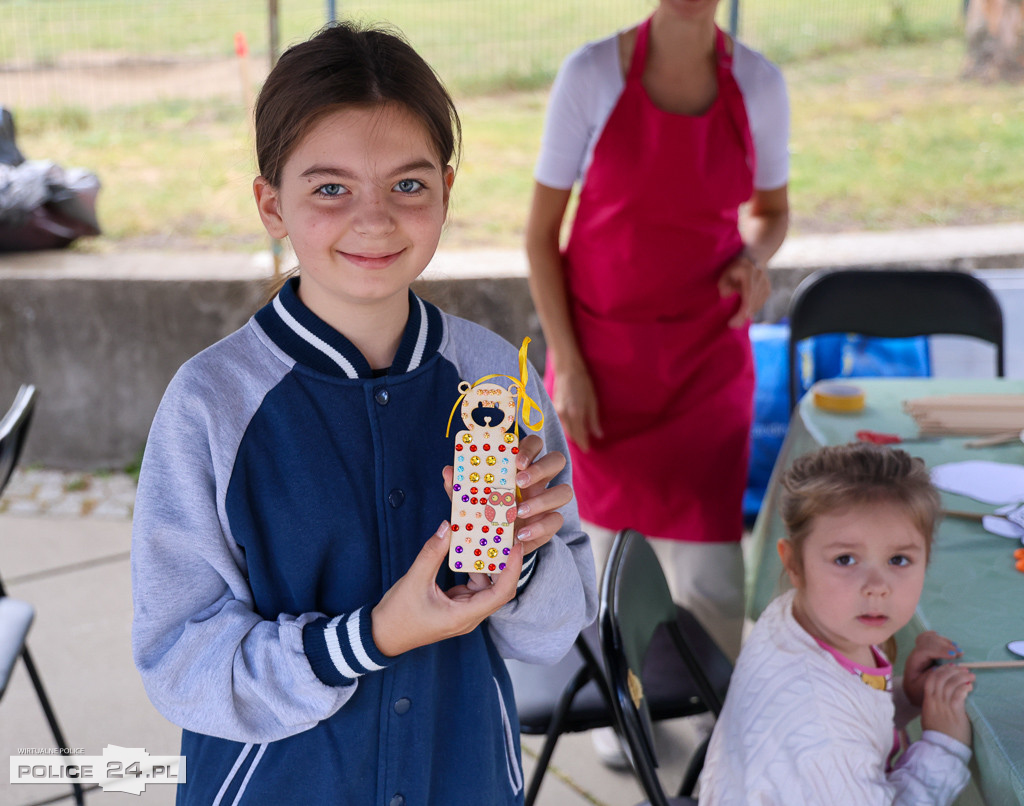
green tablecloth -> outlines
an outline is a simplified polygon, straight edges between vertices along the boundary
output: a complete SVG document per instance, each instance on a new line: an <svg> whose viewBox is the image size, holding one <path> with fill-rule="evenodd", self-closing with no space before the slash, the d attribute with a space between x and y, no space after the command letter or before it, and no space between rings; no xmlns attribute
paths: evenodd
<svg viewBox="0 0 1024 806"><path fill-rule="evenodd" d="M1012 552L1020 543L985 532L979 523L949 516L939 526L921 601L914 619L898 636L901 658L905 658L917 633L932 629L955 640L963 648L964 660L998 660L1015 658L1005 647L1009 640L1024 640L1024 574L1015 570ZM754 619L782 589L781 568L775 544L785 533L778 512L777 474L798 456L823 445L848 443L861 428L913 437L918 432L912 418L902 410L903 400L949 394L1024 393L1024 380L856 379L866 394L865 410L855 414L832 414L816 408L807 396L794 413L761 513L754 527L748 558L748 614ZM1024 669L978 670L976 687L967 705L974 732L973 784L989 806L1024 804ZM910 443L902 447L932 466L953 461L981 459L1024 465L1024 444L1019 442L979 449L964 448L965 437L949 437L933 442ZM943 492L944 508L990 513L994 506ZM978 802L968 795L959 802Z"/></svg>

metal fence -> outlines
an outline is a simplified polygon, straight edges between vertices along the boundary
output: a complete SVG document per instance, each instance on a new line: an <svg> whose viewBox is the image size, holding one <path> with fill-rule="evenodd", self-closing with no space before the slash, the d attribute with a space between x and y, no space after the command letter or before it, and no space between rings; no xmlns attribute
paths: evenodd
<svg viewBox="0 0 1024 806"><path fill-rule="evenodd" d="M14 108L70 106L91 109L169 100L241 97L263 78L275 49L306 38L333 16L389 22L400 28L458 94L547 85L564 56L584 42L635 22L652 11L656 0L261 0L234 0L223 3L195 0L0 0L0 104ZM723 0L720 7L721 25L735 23L742 39L782 62L844 47L956 35L962 19L962 0Z"/></svg>

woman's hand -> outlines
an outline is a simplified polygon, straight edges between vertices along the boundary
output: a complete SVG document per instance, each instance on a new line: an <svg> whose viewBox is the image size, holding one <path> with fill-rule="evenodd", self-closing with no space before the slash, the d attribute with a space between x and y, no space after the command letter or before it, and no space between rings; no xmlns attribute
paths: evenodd
<svg viewBox="0 0 1024 806"><path fill-rule="evenodd" d="M602 437L603 433L601 428L597 398L589 372L582 365L577 368L563 371L558 368L556 360L553 404L566 434L582 451L589 451L591 436Z"/></svg>
<svg viewBox="0 0 1024 806"><path fill-rule="evenodd" d="M916 638L914 648L910 653L904 666L903 687L909 701L918 708L922 706L927 677L940 661L950 661L963 655L958 646L951 640L933 631L921 632Z"/></svg>
<svg viewBox="0 0 1024 806"><path fill-rule="evenodd" d="M965 703L968 694L973 688L975 676L970 670L956 665L946 665L933 668L926 674L922 712L922 729L941 732L969 746L971 742L971 725L966 714Z"/></svg>
<svg viewBox="0 0 1024 806"><path fill-rule="evenodd" d="M423 547L407 573L390 588L372 611L372 631L375 644L384 655L393 657L415 648L471 632L486 618L515 597L522 565L523 549L518 545L514 546L507 558L505 570L490 580L483 574L486 584L461 585L444 592L437 584L436 578L442 564L448 556L451 532L448 522L444 522Z"/></svg>
<svg viewBox="0 0 1024 806"><path fill-rule="evenodd" d="M745 252L740 252L725 268L719 278L718 287L721 297L725 298L738 293L740 297L740 306L728 322L729 327L740 328L762 308L770 296L771 288L767 273Z"/></svg>

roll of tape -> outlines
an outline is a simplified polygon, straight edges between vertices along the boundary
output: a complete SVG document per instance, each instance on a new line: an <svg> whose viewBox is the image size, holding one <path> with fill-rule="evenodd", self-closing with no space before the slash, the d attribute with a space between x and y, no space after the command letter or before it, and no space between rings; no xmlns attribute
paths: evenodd
<svg viewBox="0 0 1024 806"><path fill-rule="evenodd" d="M843 413L861 411L865 405L865 392L859 387L851 384L831 382L818 382L812 388L814 405L826 411Z"/></svg>

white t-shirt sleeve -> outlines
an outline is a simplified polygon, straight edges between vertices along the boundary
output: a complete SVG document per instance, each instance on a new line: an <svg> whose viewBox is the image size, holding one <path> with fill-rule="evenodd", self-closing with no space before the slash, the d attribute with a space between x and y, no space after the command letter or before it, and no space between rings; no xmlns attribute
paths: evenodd
<svg viewBox="0 0 1024 806"><path fill-rule="evenodd" d="M583 46L566 58L557 75L551 90L539 156L533 176L541 184L558 189L571 189L574 183L583 177L591 159L594 147L625 85L619 67L616 34Z"/></svg>
<svg viewBox="0 0 1024 806"><path fill-rule="evenodd" d="M734 45L733 73L743 96L756 155L756 171L754 185L757 190L772 190L787 184L789 171L789 106L787 90L781 71L762 55L737 41Z"/></svg>
<svg viewBox="0 0 1024 806"><path fill-rule="evenodd" d="M571 189L574 183L584 178L598 140L623 90L624 82L619 63L616 34L583 46L566 58L557 75L550 94L540 152L533 175L537 182L556 189ZM757 158L756 189L771 190L787 184L789 169L789 108L786 86L780 70L760 54L736 41L734 53L734 75L743 95Z"/></svg>

